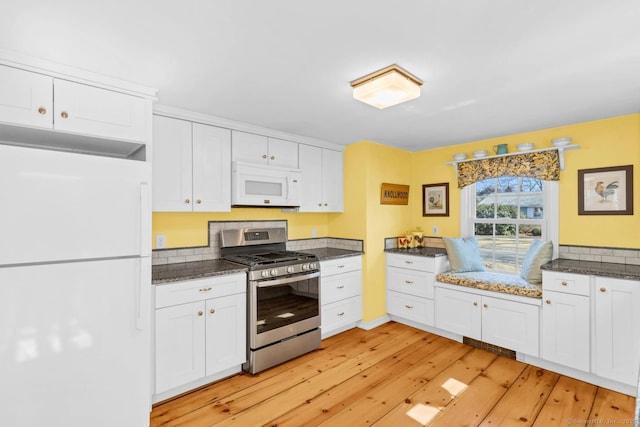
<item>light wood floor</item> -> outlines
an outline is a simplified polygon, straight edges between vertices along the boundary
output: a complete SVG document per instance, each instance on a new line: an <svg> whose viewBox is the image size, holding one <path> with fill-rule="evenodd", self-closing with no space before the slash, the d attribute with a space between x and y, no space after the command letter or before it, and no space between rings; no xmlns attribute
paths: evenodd
<svg viewBox="0 0 640 427"><path fill-rule="evenodd" d="M151 416L151 426L349 426L417 426L422 425L445 426L557 426L596 424L633 424L635 398L503 357L400 324L391 322L370 331L354 329L324 340L321 349L255 375L240 374L155 407Z"/></svg>

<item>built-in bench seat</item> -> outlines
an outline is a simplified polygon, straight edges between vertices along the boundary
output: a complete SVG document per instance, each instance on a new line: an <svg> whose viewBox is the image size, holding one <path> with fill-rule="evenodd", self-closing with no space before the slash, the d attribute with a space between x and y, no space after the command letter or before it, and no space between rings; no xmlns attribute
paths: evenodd
<svg viewBox="0 0 640 427"><path fill-rule="evenodd" d="M531 284L518 275L489 272L484 271L472 272L447 272L440 273L435 278L439 282L463 286L485 290L535 298L542 298L542 290L541 285Z"/></svg>

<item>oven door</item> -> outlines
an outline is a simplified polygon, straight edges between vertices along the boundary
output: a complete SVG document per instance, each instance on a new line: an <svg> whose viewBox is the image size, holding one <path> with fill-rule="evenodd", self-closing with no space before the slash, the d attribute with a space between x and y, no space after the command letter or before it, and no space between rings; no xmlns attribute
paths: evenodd
<svg viewBox="0 0 640 427"><path fill-rule="evenodd" d="M249 345L251 349L256 349L320 327L320 291L319 280L320 272L315 272L281 278L255 281L249 282Z"/></svg>

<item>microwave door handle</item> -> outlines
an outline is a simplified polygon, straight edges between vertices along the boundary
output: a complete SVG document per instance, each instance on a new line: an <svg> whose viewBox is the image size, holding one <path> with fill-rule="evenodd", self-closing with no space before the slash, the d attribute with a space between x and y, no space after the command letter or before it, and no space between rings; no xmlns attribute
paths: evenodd
<svg viewBox="0 0 640 427"><path fill-rule="evenodd" d="M290 174L287 174L287 181L286 196L286 200L290 200L291 196L291 186L292 188L291 181L292 179Z"/></svg>
<svg viewBox="0 0 640 427"><path fill-rule="evenodd" d="M256 287L262 288L296 282L313 278L321 276L319 271L314 273L301 275L291 277L287 277L280 279L260 281L256 282Z"/></svg>

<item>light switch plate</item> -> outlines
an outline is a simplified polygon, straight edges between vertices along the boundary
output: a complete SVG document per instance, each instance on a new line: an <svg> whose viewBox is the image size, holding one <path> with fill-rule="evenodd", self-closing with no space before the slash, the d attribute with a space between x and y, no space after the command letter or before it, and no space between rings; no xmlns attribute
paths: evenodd
<svg viewBox="0 0 640 427"><path fill-rule="evenodd" d="M163 234L157 234L156 237L156 249L162 249L166 247L166 236Z"/></svg>
<svg viewBox="0 0 640 427"><path fill-rule="evenodd" d="M432 234L434 235L438 235L439 229L438 231L438 227L439 226L435 225L433 226L432 227Z"/></svg>

